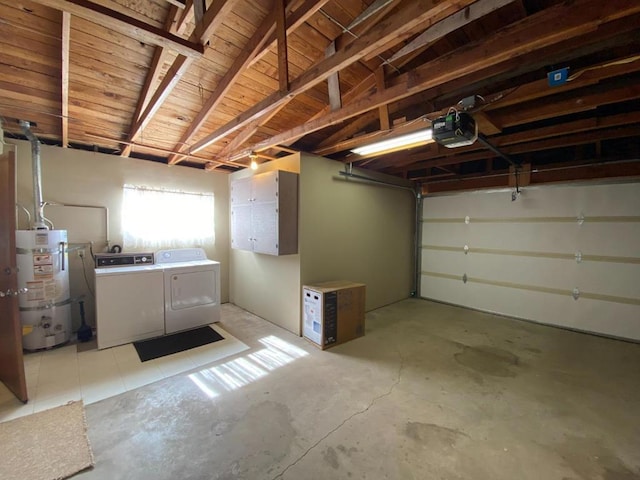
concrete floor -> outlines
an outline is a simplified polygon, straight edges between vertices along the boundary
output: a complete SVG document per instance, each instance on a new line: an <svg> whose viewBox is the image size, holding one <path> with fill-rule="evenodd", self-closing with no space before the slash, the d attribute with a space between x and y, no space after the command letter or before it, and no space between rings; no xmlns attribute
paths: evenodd
<svg viewBox="0 0 640 480"><path fill-rule="evenodd" d="M251 361L249 354L265 348L259 340L272 335L291 344L288 359L266 374L228 392L212 381L209 394L184 374L87 406L88 432L96 459L96 467L75 477L82 480L105 479L397 479L640 480L640 345L527 323L411 298L367 314L366 336L323 353L301 339L232 305L224 305L222 327L253 348L237 357Z"/></svg>

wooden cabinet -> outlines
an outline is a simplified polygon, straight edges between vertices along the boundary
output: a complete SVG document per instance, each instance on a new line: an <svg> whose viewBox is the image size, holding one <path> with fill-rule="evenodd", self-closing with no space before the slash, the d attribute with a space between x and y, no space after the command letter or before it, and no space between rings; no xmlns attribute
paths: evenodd
<svg viewBox="0 0 640 480"><path fill-rule="evenodd" d="M296 254L298 250L297 216L298 212L298 174L284 171L273 171L231 181L231 245L233 249L247 250L259 253L274 255Z"/></svg>

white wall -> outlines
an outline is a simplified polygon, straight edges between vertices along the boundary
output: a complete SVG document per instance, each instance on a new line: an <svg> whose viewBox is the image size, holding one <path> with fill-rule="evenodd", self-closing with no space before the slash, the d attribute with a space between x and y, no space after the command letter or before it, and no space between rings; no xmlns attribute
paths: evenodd
<svg viewBox="0 0 640 480"><path fill-rule="evenodd" d="M121 216L123 183L197 192L213 192L215 197L215 244L204 245L208 258L221 262L221 301L228 302L229 250L229 204L228 175L224 173L210 172L182 166L168 166L158 163L78 150L47 146L42 145L42 178L43 200L51 202L96 205L109 207L110 243L122 245ZM104 248L106 237L104 210L61 207L46 207L45 216L53 221L56 228L68 230L70 243L82 243L94 241L99 251ZM30 143L23 141L10 141L17 146L17 201L33 212L33 191L31 152ZM85 306L88 322L95 325L94 302L88 291L83 277L81 260L73 252L70 256L71 296L86 295ZM86 258L86 272L91 285L93 281L93 271L90 258ZM26 216L19 211L19 228L27 228ZM74 306L72 310L76 329L79 324L78 308Z"/></svg>
<svg viewBox="0 0 640 480"><path fill-rule="evenodd" d="M423 297L554 325L640 341L640 183L603 185L587 184L567 186L526 187L518 200L512 203L510 191L463 193L425 198L423 204L421 297ZM576 301L571 294L577 288L580 295ZM576 253L583 255L580 263L576 261ZM468 278L466 285L462 280L464 273ZM464 245L469 246L469 253L464 253ZM584 222L577 221L583 215Z"/></svg>

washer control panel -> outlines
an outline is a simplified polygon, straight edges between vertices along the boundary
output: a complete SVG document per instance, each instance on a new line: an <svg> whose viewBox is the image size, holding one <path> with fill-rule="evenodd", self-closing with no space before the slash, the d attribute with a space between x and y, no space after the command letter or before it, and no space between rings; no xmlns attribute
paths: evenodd
<svg viewBox="0 0 640 480"><path fill-rule="evenodd" d="M132 253L128 254L124 253L104 253L104 254L95 254L95 267L97 268L115 266L137 266L154 265L154 253Z"/></svg>

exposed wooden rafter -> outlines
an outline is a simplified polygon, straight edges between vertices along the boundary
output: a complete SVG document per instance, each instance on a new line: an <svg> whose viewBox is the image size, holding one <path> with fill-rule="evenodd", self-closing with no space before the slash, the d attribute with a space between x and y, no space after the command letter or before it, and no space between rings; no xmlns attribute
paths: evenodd
<svg viewBox="0 0 640 480"><path fill-rule="evenodd" d="M176 58L154 94L148 103L146 108L137 120L134 119L127 140L123 153L128 152L128 148L126 145L132 143L151 120L154 115L171 92L182 76L190 67L194 59L179 54ZM208 39L211 34L221 23L224 16L228 14L239 0L219 0L213 4L205 14L201 25L191 36L191 40L196 40L203 44L207 43Z"/></svg>
<svg viewBox="0 0 640 480"><path fill-rule="evenodd" d="M547 165L531 172L528 184L533 185L561 182L600 179L627 178L640 176L640 162L626 161L617 162L580 164L575 162L571 164L557 164ZM494 172L490 175L476 174L443 179L430 177L426 178L413 178L421 181L423 195L452 191L492 188L503 188L511 186L510 181L514 176L508 171Z"/></svg>
<svg viewBox="0 0 640 480"><path fill-rule="evenodd" d="M183 35L187 27L188 23L194 19L194 5L193 0L186 0L185 8L184 8L173 26L171 31L178 35Z"/></svg>
<svg viewBox="0 0 640 480"><path fill-rule="evenodd" d="M285 0L276 0L274 10L276 14L276 27L278 58L278 70L279 88L281 92L288 92L289 88L288 50L287 45L286 20L285 15Z"/></svg>
<svg viewBox="0 0 640 480"><path fill-rule="evenodd" d="M227 158L254 135L258 130L260 126L266 123L274 117L280 110L286 106L285 102L279 107L269 112L269 114L259 117L248 124L240 131L232 141L224 147L219 156L222 159ZM214 166L208 169L216 168Z"/></svg>
<svg viewBox="0 0 640 480"><path fill-rule="evenodd" d="M70 33L71 15L67 12L62 12L62 38L61 61L61 102L62 124L62 146L67 149L69 142L68 122L69 112L69 66L70 44Z"/></svg>
<svg viewBox="0 0 640 480"><path fill-rule="evenodd" d="M329 99L329 105L331 110L335 110L339 109L342 105L341 93L340 88L339 77L339 73L335 72L329 76L327 80ZM325 51L325 55L328 57L336 53L336 42L332 41Z"/></svg>
<svg viewBox="0 0 640 480"><path fill-rule="evenodd" d="M429 43L433 42L443 37L448 33L462 27L479 18L503 6L513 2L515 0L480 0L466 9L448 17L439 22L432 25L388 60L387 63L394 63L397 68L414 59L409 54ZM349 124L342 129L323 140L318 147L323 148L335 144L340 140L344 139L356 134L359 130L369 124L374 118L374 114L370 113ZM369 88L374 82L378 91L385 89L384 76L384 64L348 94L347 104L369 93ZM380 130L384 131L389 128L388 111L387 103L379 107ZM321 117L317 115L312 120ZM330 111L325 108L324 113Z"/></svg>
<svg viewBox="0 0 640 480"><path fill-rule="evenodd" d="M185 56L192 58L198 58L205 52L202 44L173 35L162 29L103 6L86 0L34 0L35 2L48 7L68 12L73 15L98 24L145 43L169 48Z"/></svg>
<svg viewBox="0 0 640 480"><path fill-rule="evenodd" d="M286 33L289 34L298 28L326 4L330 0L305 0L302 5L301 5L291 12L286 21L287 28ZM248 66L252 65L261 59L277 42L277 33L274 31L269 34L265 40L265 48L256 55L250 62Z"/></svg>
<svg viewBox="0 0 640 480"><path fill-rule="evenodd" d="M153 57L141 92L137 103L135 112L133 116L133 122L137 122L148 105L152 95L158 89L160 71L168 52L164 47L159 46L155 48ZM176 6L169 9L165 24L165 28L169 31L177 27L176 18L181 15L181 11ZM128 142L122 150L121 155L126 157L130 155L132 148L132 143Z"/></svg>
<svg viewBox="0 0 640 480"><path fill-rule="evenodd" d="M390 127L390 123L389 112L387 104L379 106L379 116L380 130L388 130ZM385 85L385 80L384 67L381 67L375 71L376 85L378 91L382 91L386 88Z"/></svg>
<svg viewBox="0 0 640 480"><path fill-rule="evenodd" d="M43 142L133 157L227 173L249 167L249 154L257 154L266 162L301 150L352 164L357 167L436 185L486 182L476 177L508 174L506 160L481 142L451 150L434 143L363 157L351 153L355 148L414 129L422 129L453 108L471 113L485 140L520 164L537 169L553 163L572 165L640 158L640 54L640 3L634 0L350 0L22 0L0 0L0 110L6 135L19 139L22 133L13 118L28 119ZM558 86L549 81L548 72L566 67L568 80ZM176 50L172 42L203 47L193 58ZM104 18L97 7L110 9ZM133 22L148 26L139 31Z"/></svg>
<svg viewBox="0 0 640 480"><path fill-rule="evenodd" d="M398 77L392 86L381 92L376 93L345 106L338 111L329 113L313 121L303 124L251 146L250 149L256 150L277 144L284 144L290 140L340 122L377 108L382 105L405 98L421 91L437 87L453 80L464 82L466 77L470 82L495 73L490 68L497 67L505 72L518 62L517 58L529 54L539 48L561 45L568 49L572 48L566 41L594 31L602 24L640 11L640 4L632 0L622 0L604 4L596 0L579 0L569 5L564 3L551 7L496 32L481 43L473 47L467 47L443 56L418 67L409 74L404 74ZM521 42L523 37L529 40L525 43Z"/></svg>
<svg viewBox="0 0 640 480"><path fill-rule="evenodd" d="M180 9L185 9L186 5L185 4L185 0L166 0L167 2L176 7Z"/></svg>
<svg viewBox="0 0 640 480"><path fill-rule="evenodd" d="M418 36L388 59L388 63L392 63L446 35L498 9L517 0L480 0L470 5L465 9L454 14L428 29Z"/></svg>
<svg viewBox="0 0 640 480"><path fill-rule="evenodd" d="M231 67L220 81L214 91L210 96L182 136L179 143L176 147L176 151L186 151L183 145L187 145L205 122L207 118L218 105L254 56L263 49L266 36L275 29L276 14L275 9L262 23L248 42L243 51L234 61ZM178 163L182 158L178 155L171 155L168 160L169 165Z"/></svg>
<svg viewBox="0 0 640 480"><path fill-rule="evenodd" d="M278 107L284 102L289 101L290 97L303 93L319 83L325 80L332 74L339 71L366 56L372 51L376 50L380 44L388 44L393 41L398 43L410 36L416 26L428 21L437 22L469 4L473 0L459 0L454 7L448 2L434 4L431 0L417 1L401 6L394 17L387 22L379 23L364 35L356 40L350 45L321 61L291 82L289 93L276 92L240 115L235 119L208 135L191 146L190 152L197 152L244 126L253 120ZM287 139L275 143L286 143Z"/></svg>

